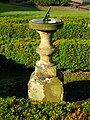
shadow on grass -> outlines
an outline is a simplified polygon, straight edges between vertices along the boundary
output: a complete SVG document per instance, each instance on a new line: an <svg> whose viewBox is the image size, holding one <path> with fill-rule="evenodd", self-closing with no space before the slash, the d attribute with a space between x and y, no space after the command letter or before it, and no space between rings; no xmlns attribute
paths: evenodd
<svg viewBox="0 0 90 120"><path fill-rule="evenodd" d="M3 98L10 96L10 97L15 96L18 98L20 98L24 97L24 98L28 96L28 83L30 76L30 74L35 70L32 68L26 68L24 65L16 64L15 61L14 61L10 59L7 60L5 56L1 55L0 56L0 97L5 97Z"/></svg>
<svg viewBox="0 0 90 120"><path fill-rule="evenodd" d="M85 81L87 80L83 81L77 81L68 83L64 85L64 100L67 101L71 101L69 102L75 101L73 102L85 100L89 98L90 98L90 81L89 80Z"/></svg>

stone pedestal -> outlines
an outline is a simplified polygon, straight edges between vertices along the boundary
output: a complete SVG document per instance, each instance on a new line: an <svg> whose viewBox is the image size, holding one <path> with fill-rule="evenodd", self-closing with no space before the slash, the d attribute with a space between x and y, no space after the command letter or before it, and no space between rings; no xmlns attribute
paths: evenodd
<svg viewBox="0 0 90 120"><path fill-rule="evenodd" d="M33 101L46 101L55 102L59 102L63 100L63 91L62 82L57 78L59 77L45 78L43 77L42 79L38 77L37 76L35 73L36 72L33 72L30 78L28 85L29 88L28 91L29 98Z"/></svg>
<svg viewBox="0 0 90 120"><path fill-rule="evenodd" d="M57 74L57 70L55 65L52 61L52 54L55 48L53 46L51 40L51 36L53 33L49 31L40 31L39 29L38 33L39 33L41 38L41 42L37 49L36 50L37 52L40 56L40 60L36 62L36 65L35 70L31 75L30 79L28 83L28 97L33 101L46 101L55 102L59 102L63 100L63 85L61 81L58 77Z"/></svg>

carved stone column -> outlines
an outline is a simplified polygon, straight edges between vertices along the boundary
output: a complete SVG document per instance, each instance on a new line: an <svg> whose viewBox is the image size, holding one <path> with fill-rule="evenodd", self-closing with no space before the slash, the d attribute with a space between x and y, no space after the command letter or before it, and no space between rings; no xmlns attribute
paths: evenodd
<svg viewBox="0 0 90 120"><path fill-rule="evenodd" d="M60 79L58 78L57 73L56 65L53 63L52 58L52 53L53 53L55 49L52 44L51 35L52 37L53 32L47 31L40 31L39 29L38 33L39 33L41 38L41 42L39 46L38 46L36 50L37 52L40 56L40 60L36 62L35 70L32 74L28 83L28 94L29 98L33 101L43 101L58 102L63 100L63 85Z"/></svg>
<svg viewBox="0 0 90 120"><path fill-rule="evenodd" d="M52 44L51 39L51 37L52 33L48 32L38 31L41 37L41 42L39 46L36 50L37 52L40 56L40 60L36 62L36 68L35 66L36 73L38 76L39 78L39 76L50 77L48 78L55 76L56 76L56 67L54 63L52 61L52 53L53 53L55 49Z"/></svg>

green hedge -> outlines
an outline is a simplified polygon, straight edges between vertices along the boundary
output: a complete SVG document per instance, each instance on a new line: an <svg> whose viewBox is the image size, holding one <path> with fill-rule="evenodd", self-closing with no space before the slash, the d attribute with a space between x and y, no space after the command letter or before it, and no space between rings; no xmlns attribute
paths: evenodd
<svg viewBox="0 0 90 120"><path fill-rule="evenodd" d="M90 39L90 34L89 36L90 31L89 22L90 24L90 19L79 17L78 18L74 17L61 17L61 19L64 23L64 24L63 28L56 31L54 35L54 39L53 37L54 40L57 39L55 40L63 38L66 39L79 39L77 38L86 39Z"/></svg>
<svg viewBox="0 0 90 120"><path fill-rule="evenodd" d="M82 39L75 40L71 39L73 40L60 39L62 40L58 40L53 43L56 47L56 50L54 54L53 55L53 60L56 64L58 68L59 69L63 70L78 71L86 71L90 70L90 40L80 40ZM23 39L23 38L18 39L12 38L14 39L7 38L3 39L3 37L0 37L0 54L5 55L7 59L11 59L10 58L15 61L19 64L23 64L27 67L35 67L36 60L40 59L39 58L39 56L36 52L36 47L40 44L40 40Z"/></svg>
<svg viewBox="0 0 90 120"><path fill-rule="evenodd" d="M1 17L0 20L0 36L14 38L25 38L29 37L34 39L38 39L40 38L37 32L34 30L29 29L29 20L34 19L30 17L21 17L17 18L13 17ZM84 18L80 18L66 17L63 17L58 19L61 19L64 23L64 25L62 29L57 30L57 33L56 31L53 37L53 40L62 39L60 38L69 39L76 39L80 38L85 39L90 39L90 27L87 25L90 23L90 19L85 18L84 20Z"/></svg>
<svg viewBox="0 0 90 120"><path fill-rule="evenodd" d="M53 56L53 60L55 61L59 69L65 70L69 69L67 70L74 71L81 71L79 70L83 71L87 71L90 70L90 40L83 40L80 39L76 40L62 40L58 41L59 42L56 52ZM57 42L56 40L56 43L53 44L57 44Z"/></svg>
<svg viewBox="0 0 90 120"><path fill-rule="evenodd" d="M64 102L56 103L43 102L33 103L31 102L27 99L21 98L23 99L16 99L16 97L9 97L5 99L4 98L0 98L0 119L3 120L5 119L10 120L40 120L68 120L75 119L80 120L78 119L82 120L86 120L90 118L90 105L86 102L82 103L82 104L70 103L69 102L67 103L63 101Z"/></svg>
<svg viewBox="0 0 90 120"><path fill-rule="evenodd" d="M14 39L6 38L4 39L0 37L0 42L1 40L0 45L0 54L5 55L7 59L11 59L15 61L15 62L19 64L23 64L27 67L35 67L35 63L39 56L38 55L36 52L36 47L38 46L39 42L39 40L31 40L26 38L25 40L25 38L21 38L17 39L13 38Z"/></svg>
<svg viewBox="0 0 90 120"><path fill-rule="evenodd" d="M52 39L55 45L57 43L58 45L56 53L54 53L53 58L53 59L58 67L58 69L65 70L69 69L71 71L78 71L83 70L81 71L86 71L90 70L90 28L89 26L90 20L86 18L79 18L67 17L63 17L59 19L61 19L64 21L64 25L62 29L56 31L54 34ZM39 55L36 52L36 48L40 43L40 37L38 33L34 30L29 29L29 20L31 20L31 17L18 17L20 18L12 17L1 17L0 20L0 54L5 55L7 59L11 59L15 61L19 64L23 64L27 67L35 67L36 60L39 59Z"/></svg>
<svg viewBox="0 0 90 120"><path fill-rule="evenodd" d="M27 0L31 2L29 3L32 3L38 5L61 5L66 4L71 0Z"/></svg>

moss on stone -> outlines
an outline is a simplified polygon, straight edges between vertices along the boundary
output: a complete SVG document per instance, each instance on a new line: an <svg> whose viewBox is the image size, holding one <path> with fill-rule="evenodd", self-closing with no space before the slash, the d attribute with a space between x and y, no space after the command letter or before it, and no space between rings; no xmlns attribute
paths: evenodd
<svg viewBox="0 0 90 120"><path fill-rule="evenodd" d="M45 82L44 85L44 92L45 96L43 100L46 101L50 100L48 101L52 102L58 102L62 101L63 95L63 87L62 82L57 78L59 77L53 77L52 79L51 77L50 83Z"/></svg>

